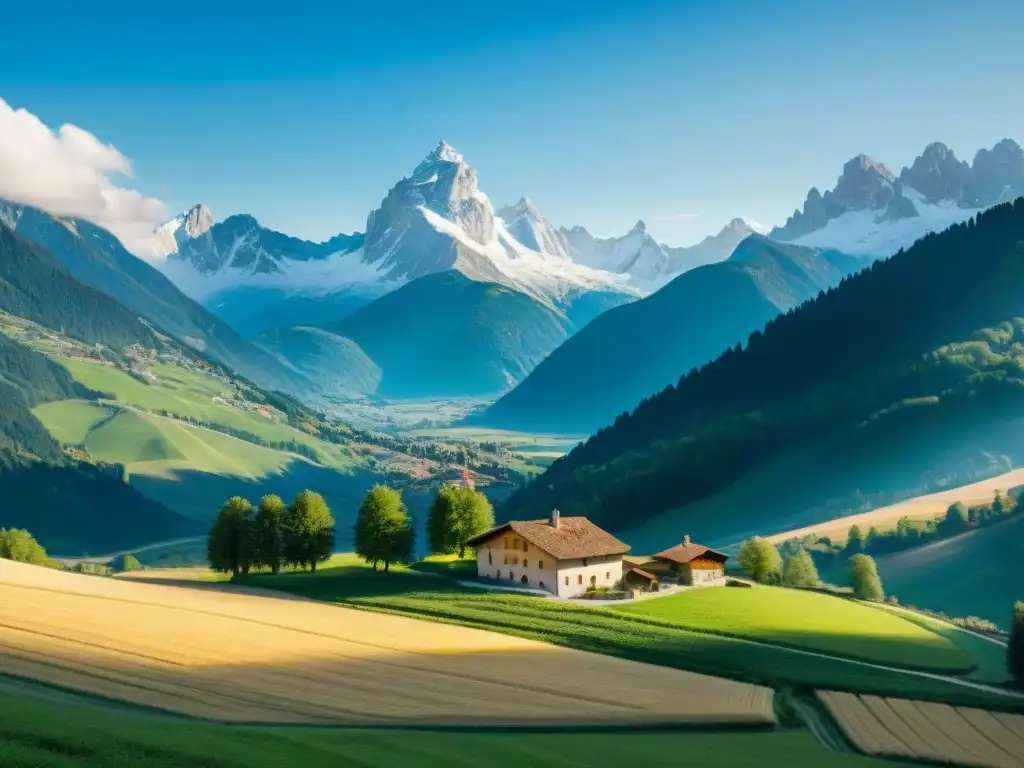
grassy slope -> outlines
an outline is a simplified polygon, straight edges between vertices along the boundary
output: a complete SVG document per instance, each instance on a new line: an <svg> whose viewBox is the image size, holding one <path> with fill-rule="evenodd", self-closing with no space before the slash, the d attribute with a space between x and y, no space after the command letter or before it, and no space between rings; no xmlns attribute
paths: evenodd
<svg viewBox="0 0 1024 768"><path fill-rule="evenodd" d="M963 672L972 668L969 655L946 638L896 615L882 612L865 605L823 594L773 587L758 586L750 589L712 589L690 590L613 609L627 615L648 617L690 629L718 632L789 647L802 648L877 663L912 668Z"/></svg>
<svg viewBox="0 0 1024 768"><path fill-rule="evenodd" d="M33 412L55 438L62 444L76 446L81 445L96 425L109 417L112 413L112 409L92 403L78 400L64 400L35 407Z"/></svg>
<svg viewBox="0 0 1024 768"><path fill-rule="evenodd" d="M313 598L498 631L590 651L773 686L792 685L877 693L1012 709L1012 699L944 682L800 654L781 647L751 645L724 635L684 629L672 622L537 598L495 593L463 587L443 576L412 572L401 565L388 574L376 573L356 561L349 560L315 574L290 574L254 577L255 584ZM935 663L925 652L924 664ZM855 637L858 628L848 628Z"/></svg>
<svg viewBox="0 0 1024 768"><path fill-rule="evenodd" d="M287 499L304 488L312 488L325 495L339 523L339 546L347 545L351 529L350 520L361 496L377 476L358 471L358 463L347 447L326 443L289 426L253 412L238 410L213 398L227 394L227 386L216 377L162 364L152 366L158 381L147 385L112 367L78 359L56 358L81 383L113 396L119 403L144 410L167 411L181 417L218 423L255 434L268 441L302 443L316 450L324 467L285 451L259 446L214 431L196 428L181 422L144 413L126 412L117 415L107 424L99 424L94 408L80 402L64 401L37 409L37 415L55 436L58 431L100 459L125 464L132 475L132 485L146 495L187 516L206 521L227 497L238 494L254 500L266 493L276 493ZM100 427L82 441L82 433L89 424Z"/></svg>
<svg viewBox="0 0 1024 768"><path fill-rule="evenodd" d="M151 768L275 768L288 765L330 768L345 766L429 766L517 768L528 765L538 768L613 768L634 763L654 767L679 765L679 755L686 755L687 761L712 768L751 768L769 765L815 768L824 765L846 768L881 766L887 763L858 756L826 752L807 732L743 733L541 733L461 731L454 732L378 729L337 729L233 727L165 721L4 696L0 701L0 763L7 768L124 768L139 766Z"/></svg>
<svg viewBox="0 0 1024 768"><path fill-rule="evenodd" d="M905 604L942 611L955 616L973 615L988 619L1005 629L1009 628L1013 602L1024 598L1024 515L1017 515L997 524L965 533L955 537L903 552L880 556L876 560L887 593L896 595Z"/></svg>

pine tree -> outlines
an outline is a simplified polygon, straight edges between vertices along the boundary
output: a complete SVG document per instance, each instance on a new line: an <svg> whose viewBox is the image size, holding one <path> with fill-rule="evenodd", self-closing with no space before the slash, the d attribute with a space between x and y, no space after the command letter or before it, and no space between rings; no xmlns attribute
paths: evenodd
<svg viewBox="0 0 1024 768"><path fill-rule="evenodd" d="M368 491L360 506L354 531L355 552L366 561L372 563L375 571L380 562L384 562L384 570L388 572L391 562L407 562L412 559L414 546L414 531L405 506L398 491L378 483Z"/></svg>
<svg viewBox="0 0 1024 768"><path fill-rule="evenodd" d="M317 564L330 558L334 547L334 531L335 521L327 504L321 495L309 490L304 490L298 494L286 510L284 524L285 538L284 549L285 559L293 564L310 568L311 572L316 572Z"/></svg>

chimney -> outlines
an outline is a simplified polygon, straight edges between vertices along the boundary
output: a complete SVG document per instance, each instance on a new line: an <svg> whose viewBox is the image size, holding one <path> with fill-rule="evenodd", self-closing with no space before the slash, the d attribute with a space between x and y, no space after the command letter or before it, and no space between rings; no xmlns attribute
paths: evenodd
<svg viewBox="0 0 1024 768"><path fill-rule="evenodd" d="M550 524L552 528L558 529L560 525L560 512L556 509L552 509L550 516Z"/></svg>
<svg viewBox="0 0 1024 768"><path fill-rule="evenodd" d="M685 534L683 538L683 542L684 546L689 546L691 542L689 534Z"/></svg>

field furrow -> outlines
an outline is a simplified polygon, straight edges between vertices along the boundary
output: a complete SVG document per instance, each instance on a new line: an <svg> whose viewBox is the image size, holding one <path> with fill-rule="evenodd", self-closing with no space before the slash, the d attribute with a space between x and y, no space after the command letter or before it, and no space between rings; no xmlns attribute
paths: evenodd
<svg viewBox="0 0 1024 768"><path fill-rule="evenodd" d="M13 675L182 714L228 721L355 724L390 723L475 724L728 723L756 725L772 723L772 692L767 688L558 647L500 634L332 606L306 600L198 586L175 587L69 574L0 561L0 668Z"/></svg>
<svg viewBox="0 0 1024 768"><path fill-rule="evenodd" d="M1024 768L1024 742L1012 730L1024 722L1023 716L966 708L953 707L943 704L819 690L817 695L854 746L869 755L899 757L983 768Z"/></svg>

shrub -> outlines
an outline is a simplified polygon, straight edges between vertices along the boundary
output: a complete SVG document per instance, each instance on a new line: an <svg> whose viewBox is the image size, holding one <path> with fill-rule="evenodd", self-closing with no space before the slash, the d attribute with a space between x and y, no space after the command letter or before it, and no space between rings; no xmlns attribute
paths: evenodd
<svg viewBox="0 0 1024 768"><path fill-rule="evenodd" d="M108 563L108 567L115 572L126 572L142 570L142 566L138 559L133 554L124 554L114 558Z"/></svg>

